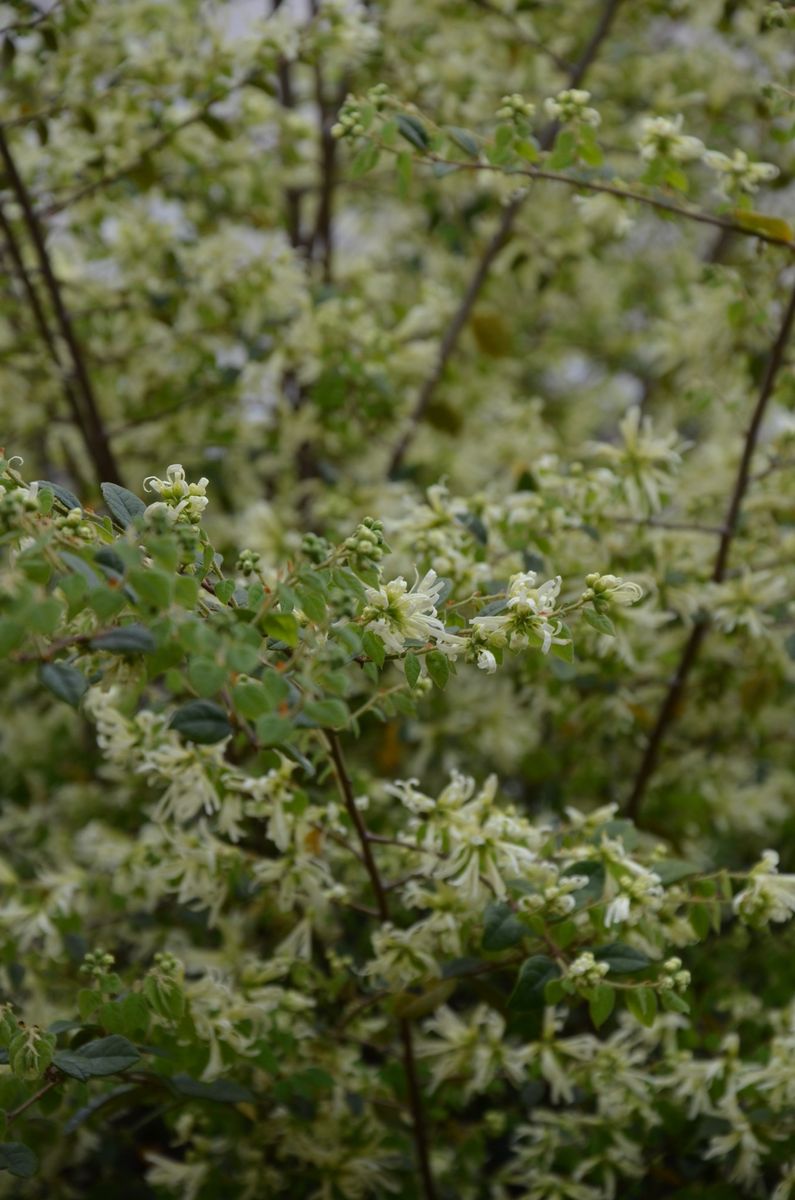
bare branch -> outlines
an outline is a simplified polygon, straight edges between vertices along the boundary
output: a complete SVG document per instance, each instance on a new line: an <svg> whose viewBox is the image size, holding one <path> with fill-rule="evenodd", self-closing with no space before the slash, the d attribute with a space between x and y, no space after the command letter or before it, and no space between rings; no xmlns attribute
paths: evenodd
<svg viewBox="0 0 795 1200"><path fill-rule="evenodd" d="M771 349L756 404L750 420L711 575L711 582L719 583L725 580L731 547L737 531L742 504L751 479L751 466L761 427L779 373L784 363L786 350L795 320L795 287L793 287L778 333ZM709 627L707 618L695 621L683 650L676 672L664 698L645 750L626 809L627 815L633 819L637 818L650 781L656 769L663 743L671 726L679 715L686 685Z"/></svg>
<svg viewBox="0 0 795 1200"><path fill-rule="evenodd" d="M525 196L515 199L504 208L498 227L481 255L460 302L442 338L434 364L418 394L405 431L393 451L388 471L392 477L400 470L407 451L422 421L470 316L495 260L510 238L518 215L524 203ZM600 19L582 54L569 75L568 87L577 87L581 83L609 32L622 0L606 0ZM544 131L539 138L541 149L548 149L553 143L558 130L558 122L553 122Z"/></svg>

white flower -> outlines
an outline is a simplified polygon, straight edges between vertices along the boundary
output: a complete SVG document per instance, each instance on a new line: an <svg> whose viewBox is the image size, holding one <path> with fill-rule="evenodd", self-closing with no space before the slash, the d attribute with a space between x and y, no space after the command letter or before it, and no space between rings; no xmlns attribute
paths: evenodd
<svg viewBox="0 0 795 1200"><path fill-rule="evenodd" d="M531 640L540 641L542 652L547 654L552 644L567 644L569 639L560 635L562 630L562 622L554 617L556 603L561 587L561 576L556 577L536 586L537 575L533 572L524 572L513 575L509 583L506 613L473 617L472 626L477 638L495 646L507 645L512 649L522 649L527 647Z"/></svg>
<svg viewBox="0 0 795 1200"><path fill-rule="evenodd" d="M366 592L367 604L362 614L363 620L370 630L379 636L390 653L401 654L410 640L425 643L431 641L452 658L466 647L466 640L446 631L436 609L444 583L437 576L435 570L429 570L421 580L417 578L410 589L405 579L401 576L378 588L367 587Z"/></svg>
<svg viewBox="0 0 795 1200"><path fill-rule="evenodd" d="M795 874L782 875L778 873L779 854L772 850L765 850L761 860L751 871L747 887L735 896L733 903L734 911L751 925L760 926L770 921L781 922L788 920L795 914Z"/></svg>
<svg viewBox="0 0 795 1200"><path fill-rule="evenodd" d="M544 103L545 112L553 119L563 122L580 122L595 127L601 123L601 117L597 110L587 105L591 97L590 92L580 89L568 89L558 93L554 98L547 98Z"/></svg>
<svg viewBox="0 0 795 1200"><path fill-rule="evenodd" d="M768 182L776 178L780 172L778 167L773 164L765 162L752 162L744 151L736 149L731 157L716 151L707 151L702 158L706 165L724 177L721 189L724 195L734 189L750 194L755 193L763 182Z"/></svg>
<svg viewBox="0 0 795 1200"><path fill-rule="evenodd" d="M190 523L198 523L209 501L206 495L206 488L209 481L206 477L201 477L197 483L187 483L184 469L181 464L172 464L167 469L167 478L163 480L155 476L149 476L144 481L144 489L161 495L161 502L173 509L177 517L183 516ZM147 515L156 507L160 509L160 504L148 506Z"/></svg>
<svg viewBox="0 0 795 1200"><path fill-rule="evenodd" d="M645 161L652 161L658 158L669 158L679 162L686 162L701 158L705 149L704 144L697 138L681 133L683 118L681 114L673 118L657 117L646 117L641 122L639 144L641 156Z"/></svg>
<svg viewBox="0 0 795 1200"><path fill-rule="evenodd" d="M479 651L477 658L477 667L489 674L493 674L497 668L497 662L493 653L488 650L484 649Z"/></svg>

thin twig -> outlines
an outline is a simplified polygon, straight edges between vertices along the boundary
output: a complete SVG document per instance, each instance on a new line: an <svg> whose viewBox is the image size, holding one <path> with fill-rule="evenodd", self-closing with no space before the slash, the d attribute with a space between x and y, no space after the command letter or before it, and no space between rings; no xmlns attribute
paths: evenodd
<svg viewBox="0 0 795 1200"><path fill-rule="evenodd" d="M512 234L514 225L525 199L523 194L510 202L504 209L498 226L484 250L453 316L443 335L434 363L418 394L406 429L393 451L389 465L389 473L392 477L400 471L406 454L422 421L460 338L493 265ZM569 74L567 87L579 87L611 27L622 0L606 0L600 19L583 52ZM560 126L554 121L542 133L539 140L541 149L550 149Z"/></svg>
<svg viewBox="0 0 795 1200"><path fill-rule="evenodd" d="M751 479L751 466L761 427L779 373L784 363L786 349L795 320L795 287L793 287L777 336L771 348L759 393L748 428L711 575L711 583L721 583L726 576L731 546L737 531L743 501ZM695 621L683 650L676 672L665 696L646 746L626 809L629 818L637 819L648 786L657 766L664 739L679 713L687 680L696 662L709 626L708 618Z"/></svg>
<svg viewBox="0 0 795 1200"><path fill-rule="evenodd" d="M62 1076L56 1078L51 1078L36 1092L23 1103L13 1110L9 1111L6 1115L6 1125L10 1125L13 1121L42 1098L62 1081Z"/></svg>
<svg viewBox="0 0 795 1200"><path fill-rule="evenodd" d="M102 420L83 352L64 301L60 285L52 266L41 225L19 172L4 133L0 129L0 155L10 184L23 215L23 220L34 248L46 291L49 297L58 330L68 350L77 390L80 396L82 413L81 430L90 441L93 462L101 481L121 483L121 476Z"/></svg>
<svg viewBox="0 0 795 1200"><path fill-rule="evenodd" d="M564 184L571 187L610 195L623 200L634 201L646 206L686 219L717 228L727 233L735 233L795 252L795 241L785 236L765 232L746 224L692 207L678 204L622 186L532 165L526 167L509 169L486 162L471 162L445 159L434 155L426 155L426 161L465 171L484 171Z"/></svg>
<svg viewBox="0 0 795 1200"><path fill-rule="evenodd" d="M371 840L355 800L352 784L348 775L339 739L332 730L324 730L342 799L358 836L366 869L372 886L380 919L385 922L390 920L389 903L372 850ZM425 1200L435 1200L436 1193L430 1166L430 1156L422 1101L414 1052L411 1025L407 1019L400 1019L399 1026L403 1055L403 1061L415 1149Z"/></svg>

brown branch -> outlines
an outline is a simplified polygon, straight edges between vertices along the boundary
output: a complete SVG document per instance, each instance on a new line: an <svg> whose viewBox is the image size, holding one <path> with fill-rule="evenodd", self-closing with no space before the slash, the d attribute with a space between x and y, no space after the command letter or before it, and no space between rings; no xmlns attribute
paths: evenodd
<svg viewBox="0 0 795 1200"><path fill-rule="evenodd" d="M100 481L121 483L121 476L101 416L83 353L63 298L61 288L53 269L40 223L17 167L4 133L0 129L0 155L10 184L22 213L23 220L34 248L45 289L49 297L58 330L68 350L76 386L75 390L80 398L81 418L75 417L90 449L92 459ZM52 354L52 339L47 336L46 341Z"/></svg>
<svg viewBox="0 0 795 1200"><path fill-rule="evenodd" d="M488 163L480 162L450 161L430 154L425 161L465 171L486 171L558 183L596 193L607 194L623 200L630 200L672 215L714 227L728 234L740 234L774 246L784 248L795 252L795 241L780 235L766 233L748 225L685 205L681 205L618 185L534 166L508 169Z"/></svg>
<svg viewBox="0 0 795 1200"><path fill-rule="evenodd" d="M79 399L69 375L62 361L55 336L50 328L48 318L24 261L17 237L0 201L0 225L14 272L21 284L37 330L58 373L73 423L77 428L98 474L100 469L94 453L93 440L80 406ZM56 419L53 415L51 422Z"/></svg>
<svg viewBox="0 0 795 1200"><path fill-rule="evenodd" d="M495 260L509 240L525 199L524 194L510 202L504 209L498 226L484 250L460 302L442 338L434 364L418 394L405 431L393 451L389 465L389 476L397 474L421 423L466 325ZM567 87L579 86L609 31L622 0L606 0L600 19L583 52L569 74ZM552 122L540 135L539 143L542 150L552 146L559 127L557 122Z"/></svg>
<svg viewBox="0 0 795 1200"><path fill-rule="evenodd" d="M720 583L725 580L731 547L737 531L743 501L751 478L751 466L761 427L779 373L784 363L786 349L795 320L795 287L793 287L777 336L771 348L756 404L750 420L711 575L711 582ZM676 672L665 696L645 749L626 809L629 818L637 819L648 786L657 766L662 746L669 729L679 714L686 685L709 627L708 619L702 618L695 622L683 650Z"/></svg>
<svg viewBox="0 0 795 1200"><path fill-rule="evenodd" d="M6 1126L11 1124L15 1119L21 1115L29 1108L39 1101L42 1097L48 1093L62 1081L62 1075L55 1078L51 1078L29 1098L15 1109L10 1111L6 1115Z"/></svg>
<svg viewBox="0 0 795 1200"><path fill-rule="evenodd" d="M403 1061L416 1155L425 1200L435 1200L436 1192L431 1170L426 1126L414 1052L412 1031L410 1022L404 1018L398 1021L403 1053ZM372 850L370 836L357 806L338 737L332 730L324 730L341 795L347 812L355 828L361 847L365 867L369 876L380 919L385 922L390 920L389 903Z"/></svg>

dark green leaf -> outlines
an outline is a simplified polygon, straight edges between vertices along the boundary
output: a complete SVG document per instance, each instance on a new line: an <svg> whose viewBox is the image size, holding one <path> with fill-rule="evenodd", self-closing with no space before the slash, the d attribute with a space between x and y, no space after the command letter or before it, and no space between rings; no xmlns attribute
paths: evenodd
<svg viewBox="0 0 795 1200"><path fill-rule="evenodd" d="M217 1079L210 1081L196 1080L185 1074L179 1074L171 1077L170 1084L181 1094L191 1098L229 1104L254 1101L255 1097L249 1089L233 1080Z"/></svg>
<svg viewBox="0 0 795 1200"><path fill-rule="evenodd" d="M92 649L106 651L112 653L152 653L156 648L156 641L149 629L137 623L131 623L108 631L93 638L90 644Z"/></svg>
<svg viewBox="0 0 795 1200"><path fill-rule="evenodd" d="M544 1004L544 990L548 982L559 977L560 971L553 959L544 955L533 955L523 963L514 989L509 1001L509 1008L520 1011L529 1011Z"/></svg>
<svg viewBox="0 0 795 1200"><path fill-rule="evenodd" d="M619 942L615 942L602 947L594 951L594 957L599 961L608 963L611 974L627 974L641 971L650 965L650 959L642 952L630 946Z"/></svg>
<svg viewBox="0 0 795 1200"><path fill-rule="evenodd" d="M397 128L400 134L416 148L422 151L427 150L430 144L430 139L427 131L420 120L410 114L399 114L396 119Z"/></svg>
<svg viewBox="0 0 795 1200"><path fill-rule="evenodd" d="M101 483L101 490L106 504L113 518L122 528L126 528L145 512L146 506L140 498L125 488L112 483Z"/></svg>
<svg viewBox="0 0 795 1200"><path fill-rule="evenodd" d="M75 1050L58 1051L53 1058L54 1065L65 1074L82 1081L94 1077L110 1075L124 1071L139 1061L140 1057L138 1050L128 1039L117 1034L86 1043Z"/></svg>
<svg viewBox="0 0 795 1200"><path fill-rule="evenodd" d="M0 1143L0 1170L7 1170L11 1175L22 1178L31 1178L38 1169L38 1160L33 1151L23 1144L18 1142Z"/></svg>
<svg viewBox="0 0 795 1200"><path fill-rule="evenodd" d="M473 135L470 131L459 127L449 126L445 131L453 142L457 146L466 154L474 159L479 159L479 147Z"/></svg>
<svg viewBox="0 0 795 1200"><path fill-rule="evenodd" d="M232 734L232 729L224 709L212 701L203 699L188 702L175 711L169 725L188 740L201 744L215 744Z"/></svg>
<svg viewBox="0 0 795 1200"><path fill-rule="evenodd" d="M66 663L55 662L43 664L39 672L39 678L44 685L60 699L76 708L89 686L88 681L78 669Z"/></svg>
<svg viewBox="0 0 795 1200"><path fill-rule="evenodd" d="M38 480L38 488L41 490L47 490L51 491L56 499L69 511L81 507L80 501L70 490L60 485L44 480Z"/></svg>
<svg viewBox="0 0 795 1200"><path fill-rule="evenodd" d="M528 929L516 915L509 904L502 902L494 902L487 907L484 917L484 929L482 943L483 949L489 951L500 951L511 947L519 943L528 933Z"/></svg>

